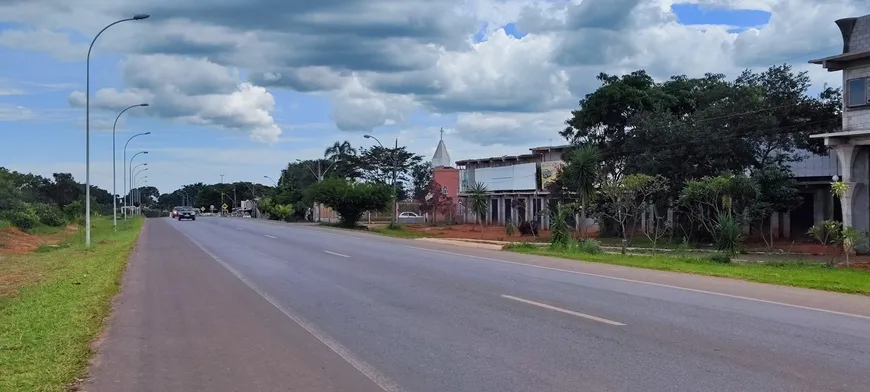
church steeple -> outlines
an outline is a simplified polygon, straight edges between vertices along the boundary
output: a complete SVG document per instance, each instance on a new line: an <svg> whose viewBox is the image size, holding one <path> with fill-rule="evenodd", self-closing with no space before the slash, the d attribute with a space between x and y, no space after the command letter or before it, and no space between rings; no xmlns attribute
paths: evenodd
<svg viewBox="0 0 870 392"><path fill-rule="evenodd" d="M440 131L441 136L435 152L431 161L433 168L445 167L449 168L454 166L450 157L443 139L444 131L442 127Z"/></svg>

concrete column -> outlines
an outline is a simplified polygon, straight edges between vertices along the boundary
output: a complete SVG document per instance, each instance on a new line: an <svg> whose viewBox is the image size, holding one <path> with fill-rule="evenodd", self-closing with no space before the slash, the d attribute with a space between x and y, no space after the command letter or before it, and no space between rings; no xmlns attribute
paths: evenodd
<svg viewBox="0 0 870 392"><path fill-rule="evenodd" d="M498 220L499 225L503 225L506 224L505 217L505 205L506 205L505 201L506 201L504 197L500 197L497 199L498 211Z"/></svg>
<svg viewBox="0 0 870 392"><path fill-rule="evenodd" d="M526 221L530 221L532 216L533 216L533 199L531 196L527 196L524 200L525 200L526 210L525 219Z"/></svg>
<svg viewBox="0 0 870 392"><path fill-rule="evenodd" d="M780 233L780 225L779 218L780 214L777 212L773 212L770 217L770 238L775 239L779 237Z"/></svg>
<svg viewBox="0 0 870 392"><path fill-rule="evenodd" d="M790 224L790 212L785 212L782 216L782 237L787 239L791 239Z"/></svg>
<svg viewBox="0 0 870 392"><path fill-rule="evenodd" d="M842 175L841 181L848 185L848 191L840 198L843 218L843 225L847 227L854 227L853 216L853 198L858 183L855 174L855 167L856 160L859 150L858 146L849 144L835 145L831 148L837 155Z"/></svg>
<svg viewBox="0 0 870 392"><path fill-rule="evenodd" d="M827 214L825 210L826 204L826 198L830 198L829 194L823 189L817 189L813 194L813 220L814 224L819 224L824 221Z"/></svg>

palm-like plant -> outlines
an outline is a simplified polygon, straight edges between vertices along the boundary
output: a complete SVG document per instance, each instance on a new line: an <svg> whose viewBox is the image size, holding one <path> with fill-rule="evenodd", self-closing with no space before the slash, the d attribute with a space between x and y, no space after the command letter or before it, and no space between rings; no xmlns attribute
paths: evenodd
<svg viewBox="0 0 870 392"><path fill-rule="evenodd" d="M567 163L560 174L564 182L571 191L575 192L580 201L581 207L581 236L585 236L585 223L588 205L595 193L595 188L599 180L601 155L598 149L593 146L586 145L574 149L567 153L566 158Z"/></svg>
<svg viewBox="0 0 870 392"><path fill-rule="evenodd" d="M339 159L343 159L349 156L355 155L357 152L347 140L342 142L336 141L331 147L327 148L324 152L324 158L334 161Z"/></svg>
<svg viewBox="0 0 870 392"><path fill-rule="evenodd" d="M488 199L488 190L485 184L476 181L475 183L471 184L467 190L469 202L469 206L471 210L475 215L481 228L481 234L483 231L483 218L486 214L489 206Z"/></svg>

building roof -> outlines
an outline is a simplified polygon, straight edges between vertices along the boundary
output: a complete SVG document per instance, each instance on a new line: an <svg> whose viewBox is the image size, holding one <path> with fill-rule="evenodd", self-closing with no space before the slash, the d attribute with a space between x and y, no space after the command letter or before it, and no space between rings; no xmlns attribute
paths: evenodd
<svg viewBox="0 0 870 392"><path fill-rule="evenodd" d="M538 157L542 154L549 151L562 151L573 147L573 145L556 145L552 146L543 146L530 148L531 154L507 155L495 157L467 159L455 162L459 166L463 166L470 163L475 163L513 161L520 160L533 159Z"/></svg>
<svg viewBox="0 0 870 392"><path fill-rule="evenodd" d="M441 132L441 139L440 139L435 152L431 161L433 168L446 167L454 167L448 151L445 144L443 140L443 129L439 132Z"/></svg>

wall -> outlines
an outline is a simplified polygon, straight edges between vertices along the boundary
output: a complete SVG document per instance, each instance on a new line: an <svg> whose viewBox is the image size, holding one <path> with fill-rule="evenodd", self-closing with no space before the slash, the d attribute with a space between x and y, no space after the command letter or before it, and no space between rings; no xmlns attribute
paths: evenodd
<svg viewBox="0 0 870 392"><path fill-rule="evenodd" d="M851 37L849 41L849 53L855 53L870 50L870 15L859 17L856 21L852 31Z"/></svg>
<svg viewBox="0 0 870 392"><path fill-rule="evenodd" d="M845 109L843 116L843 131L870 130L870 108L859 108L855 109ZM843 70L843 85L845 89L847 80L864 77L870 77L870 65L866 65ZM853 37L853 44L856 42Z"/></svg>
<svg viewBox="0 0 870 392"><path fill-rule="evenodd" d="M458 169L448 168L435 168L433 172L433 178L436 183L448 188L447 196L451 198L455 201L459 191L460 178Z"/></svg>
<svg viewBox="0 0 870 392"><path fill-rule="evenodd" d="M526 190L535 190L537 187L537 164L533 163L527 163L495 168L474 169L474 176L476 181L485 184L489 191Z"/></svg>
<svg viewBox="0 0 870 392"><path fill-rule="evenodd" d="M835 175L843 175L840 171L838 161L834 152L830 152L825 156L821 156L806 152L802 161L798 162L790 162L788 165L795 177L822 177L829 178Z"/></svg>

